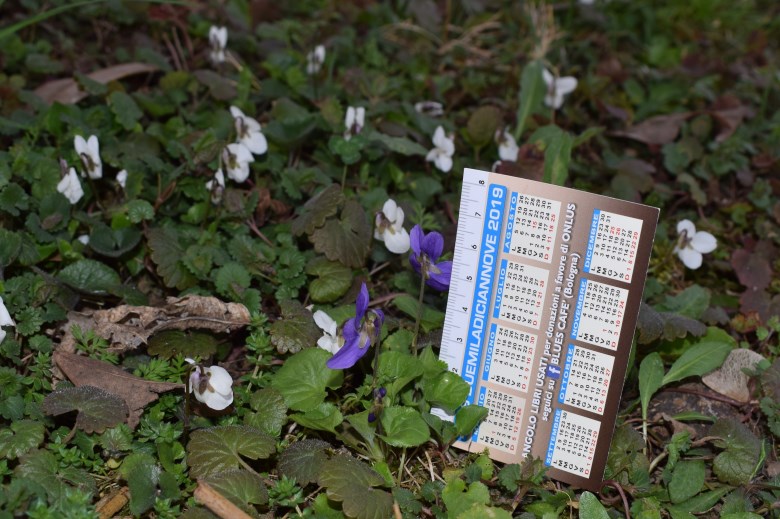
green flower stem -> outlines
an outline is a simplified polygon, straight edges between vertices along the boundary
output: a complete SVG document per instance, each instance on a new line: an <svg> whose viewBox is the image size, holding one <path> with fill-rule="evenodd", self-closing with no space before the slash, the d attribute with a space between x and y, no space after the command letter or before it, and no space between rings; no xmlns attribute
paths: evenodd
<svg viewBox="0 0 780 519"><path fill-rule="evenodd" d="M341 182L341 188L342 192L344 191L348 167L345 163L343 170Z"/></svg>
<svg viewBox="0 0 780 519"><path fill-rule="evenodd" d="M411 348L413 356L417 356L417 343L423 310L423 298L424 298L427 269L424 261L421 261L421 281L418 302L417 314Z"/></svg>
<svg viewBox="0 0 780 519"><path fill-rule="evenodd" d="M184 441L187 442L189 437L189 425L191 413L191 406L190 395L191 391L190 382L190 376L194 368L195 370L198 366L190 364L186 374L185 385L185 404L184 427Z"/></svg>
<svg viewBox="0 0 780 519"><path fill-rule="evenodd" d="M405 464L406 458L406 448L403 448L401 456L398 470L397 481L397 485L400 489L403 478L403 472Z"/></svg>

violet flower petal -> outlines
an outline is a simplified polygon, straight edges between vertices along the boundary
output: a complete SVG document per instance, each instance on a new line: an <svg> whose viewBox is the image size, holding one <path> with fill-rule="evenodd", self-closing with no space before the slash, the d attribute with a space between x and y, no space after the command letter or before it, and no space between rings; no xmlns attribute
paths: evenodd
<svg viewBox="0 0 780 519"><path fill-rule="evenodd" d="M443 250L444 241L442 236L440 233L433 231L424 236L421 244L423 253L427 254L432 262L436 262L441 255Z"/></svg>
<svg viewBox="0 0 780 519"><path fill-rule="evenodd" d="M360 291L356 299L356 322L357 327L365 315L366 311L368 307L369 300L369 296L367 288L364 282L362 284Z"/></svg>
<svg viewBox="0 0 780 519"><path fill-rule="evenodd" d="M425 281L427 285L439 291L447 290L450 284L452 271L452 261L444 261L435 265L440 272L436 273L432 272L429 273L429 279Z"/></svg>

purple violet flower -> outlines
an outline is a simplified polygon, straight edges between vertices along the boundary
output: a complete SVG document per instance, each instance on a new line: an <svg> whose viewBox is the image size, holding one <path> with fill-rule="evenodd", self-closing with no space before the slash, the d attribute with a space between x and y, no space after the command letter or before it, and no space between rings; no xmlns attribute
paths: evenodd
<svg viewBox="0 0 780 519"><path fill-rule="evenodd" d="M409 260L415 270L423 276L427 285L437 290L442 291L449 288L452 270L452 261L437 262L442 253L444 241L440 233L433 231L426 235L418 224L410 232L411 250Z"/></svg>
<svg viewBox="0 0 780 519"><path fill-rule="evenodd" d="M325 363L329 369L346 369L351 367L363 356L367 353L369 347L373 342L378 340L384 317L382 310L368 310L369 296L365 283L363 283L359 294L356 300L356 316L345 322L342 331L342 335L344 339L344 346L332 357Z"/></svg>

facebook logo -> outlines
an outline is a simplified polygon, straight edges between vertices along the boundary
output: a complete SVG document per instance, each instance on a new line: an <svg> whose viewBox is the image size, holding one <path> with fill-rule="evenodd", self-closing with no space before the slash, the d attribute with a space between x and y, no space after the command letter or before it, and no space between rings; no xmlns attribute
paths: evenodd
<svg viewBox="0 0 780 519"><path fill-rule="evenodd" d="M546 372L547 376L551 378L556 380L560 377L561 371L559 367L555 365L548 365L547 368Z"/></svg>

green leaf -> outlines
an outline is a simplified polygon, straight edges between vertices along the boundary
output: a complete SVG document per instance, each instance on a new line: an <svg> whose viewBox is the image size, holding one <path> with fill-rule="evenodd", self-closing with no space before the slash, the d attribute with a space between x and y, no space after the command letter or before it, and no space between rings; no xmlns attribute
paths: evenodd
<svg viewBox="0 0 780 519"><path fill-rule="evenodd" d="M433 330L441 328L443 326L445 314L442 312L424 305L423 308L422 317L420 325L423 331L427 333ZM405 313L412 318L416 320L419 306L417 299L407 294L403 294L393 299L393 303L397 308Z"/></svg>
<svg viewBox="0 0 780 519"><path fill-rule="evenodd" d="M676 464L670 481L668 485L669 496L672 502L676 504L686 501L696 495L702 490L705 480L705 466L703 460L684 460Z"/></svg>
<svg viewBox="0 0 780 519"><path fill-rule="evenodd" d="M427 154L428 150L416 142L404 137L391 136L377 132L371 132L366 136L369 140L380 143L387 147L392 152L407 156L424 156Z"/></svg>
<svg viewBox="0 0 780 519"><path fill-rule="evenodd" d="M14 470L14 475L19 478L24 478L32 482L43 492L48 496L50 501L58 501L65 498L65 492L73 485L83 492L89 492L94 493L95 489L94 479L84 471L73 467L61 468L56 456L47 450L34 450L20 457L19 464Z"/></svg>
<svg viewBox="0 0 780 519"><path fill-rule="evenodd" d="M80 291L97 294L104 294L116 291L121 285L121 281L118 274L112 269L101 262L89 259L81 259L74 263L67 266L61 270L57 276L64 283Z"/></svg>
<svg viewBox="0 0 780 519"><path fill-rule="evenodd" d="M709 435L721 438L715 444L726 449L715 458L713 465L713 470L718 478L725 483L733 485L747 485L758 471L763 463L762 448L762 442L743 424L733 419L722 418L717 420L710 429Z"/></svg>
<svg viewBox="0 0 780 519"><path fill-rule="evenodd" d="M611 519L605 508L596 496L590 492L586 491L580 496L579 505L579 515L580 519Z"/></svg>
<svg viewBox="0 0 780 519"><path fill-rule="evenodd" d="M316 408L309 410L302 414L294 414L290 416L292 420L301 425L310 429L327 431L336 434L335 428L343 422L343 417L338 408L333 403L325 402L318 405Z"/></svg>
<svg viewBox="0 0 780 519"><path fill-rule="evenodd" d="M453 414L464 402L468 395L470 390L469 384L463 380L460 376L450 371L447 371L431 379L424 379L422 386L423 394L425 398L432 406L441 408L449 414Z"/></svg>
<svg viewBox="0 0 780 519"><path fill-rule="evenodd" d="M447 507L448 517L452 518L456 518L469 509L476 505L488 505L490 502L490 497L488 489L484 484L478 481L472 482L466 490L466 482L459 478L454 478L448 482L442 491L442 499Z"/></svg>
<svg viewBox="0 0 780 519"><path fill-rule="evenodd" d="M701 336L707 331L707 327L702 323L696 320L675 313L665 312L659 312L648 304L642 303L640 306L640 310L637 323L637 327L640 333L638 339L639 344L648 344L660 338L670 341L676 339L685 337L689 334L696 336Z"/></svg>
<svg viewBox="0 0 780 519"><path fill-rule="evenodd" d="M287 406L281 393L275 389L271 388L264 388L253 393L250 399L250 405L255 412L245 415L245 422L246 424L259 429L277 438L281 433L282 428L287 421Z"/></svg>
<svg viewBox="0 0 780 519"><path fill-rule="evenodd" d="M359 203L353 200L348 200L345 204L338 219L332 218L327 220L324 226L315 230L311 237L311 241L318 252L323 253L331 260L340 262L349 268L362 268L370 248L372 236L371 229L367 222L365 211Z"/></svg>
<svg viewBox="0 0 780 519"><path fill-rule="evenodd" d="M485 105L474 110L468 120L466 129L470 140L473 145L478 148L482 148L493 140L496 132L502 123L502 116L500 111L495 106Z"/></svg>
<svg viewBox="0 0 780 519"><path fill-rule="evenodd" d="M328 218L336 214L340 205L344 202L344 196L339 185L335 184L331 184L309 200L303 205L302 210L297 218L292 222L291 229L294 235L299 236L303 234L311 235L317 228L322 226Z"/></svg>
<svg viewBox="0 0 780 519"><path fill-rule="evenodd" d="M384 351L379 357L376 377L379 384L386 389L387 393L386 397L392 402L404 387L412 381L422 375L423 371L418 359L407 353L395 351Z"/></svg>
<svg viewBox="0 0 780 519"><path fill-rule="evenodd" d="M662 311L673 312L694 319L699 319L707 308L710 306L711 294L709 290L697 285L693 285L674 296L667 296L662 304L658 305L656 309Z"/></svg>
<svg viewBox="0 0 780 519"><path fill-rule="evenodd" d="M318 479L324 463L327 461L326 450L331 448L330 444L324 441L316 439L305 439L289 446L281 455L279 459L278 468L281 475L293 478L303 487L310 483L315 483Z"/></svg>
<svg viewBox="0 0 780 519"><path fill-rule="evenodd" d="M77 410L76 427L88 433L96 432L100 433L108 427L112 427L125 420L129 412L126 402L118 396L96 387L86 385L77 387L70 387L54 391L45 397L41 409L48 415L58 415Z"/></svg>
<svg viewBox="0 0 780 519"><path fill-rule="evenodd" d="M341 502L345 515L359 519L379 519L392 516L393 499L391 493L375 488L384 484L384 479L375 471L363 463L353 458L342 455L334 458L324 463L317 484L326 488L328 499Z"/></svg>
<svg viewBox="0 0 780 519"><path fill-rule="evenodd" d="M271 325L270 331L272 343L280 353L290 352L295 353L315 345L322 334L321 330L317 327L309 310L305 309L299 301L290 299L291 300L281 300L279 304L281 308L282 317Z"/></svg>
<svg viewBox="0 0 780 519"><path fill-rule="evenodd" d="M285 146L293 146L305 141L309 135L316 127L318 118L303 107L288 98L284 97L274 101L271 113L271 122L263 127L263 131L271 140Z"/></svg>
<svg viewBox="0 0 780 519"><path fill-rule="evenodd" d="M164 359L170 359L180 354L186 357L192 357L207 358L213 355L217 350L217 341L215 337L208 333L177 330L164 330L157 333L150 338L148 342L148 354L158 356Z"/></svg>
<svg viewBox="0 0 780 519"><path fill-rule="evenodd" d="M121 476L127 481L130 492L130 510L135 516L139 516L154 506L157 492L160 470L154 457L146 453L138 452L129 455L123 462L120 469Z"/></svg>
<svg viewBox="0 0 780 519"><path fill-rule="evenodd" d="M7 426L0 430L0 457L11 460L20 457L39 445L44 440L44 427L43 423L31 420L21 420L12 422L9 429Z"/></svg>
<svg viewBox="0 0 780 519"><path fill-rule="evenodd" d="M135 224L145 220L152 220L155 214L153 206L146 200L137 199L129 202L126 206L127 216L130 221Z"/></svg>
<svg viewBox="0 0 780 519"><path fill-rule="evenodd" d="M22 240L20 235L12 231L0 227L0 268L5 267L13 263L21 252Z"/></svg>
<svg viewBox="0 0 780 519"><path fill-rule="evenodd" d="M276 452L276 442L273 437L255 428L246 426L228 425L194 431L191 435L191 439L187 447L187 463L191 468L190 475L195 478L211 475L228 470L240 468L244 457L254 460L267 458Z"/></svg>
<svg viewBox="0 0 780 519"><path fill-rule="evenodd" d="M661 387L664 374L664 369L663 362L657 352L654 352L643 359L639 369L639 389L643 421L647 419L647 413L649 402L657 390Z"/></svg>
<svg viewBox="0 0 780 519"><path fill-rule="evenodd" d="M108 98L108 102L118 122L123 126L125 130L133 130L140 119L143 115L143 113L135 102L131 96L121 91L113 91Z"/></svg>
<svg viewBox="0 0 780 519"><path fill-rule="evenodd" d="M192 75L203 85L209 89L209 94L215 99L219 101L228 101L233 100L236 96L237 92L234 81L219 73L208 69L201 69L193 72Z"/></svg>
<svg viewBox="0 0 780 519"><path fill-rule="evenodd" d="M705 513L718 503L723 496L732 490L730 487L723 487L717 489L702 493L684 502L668 507L670 511L677 511L685 513Z"/></svg>
<svg viewBox="0 0 780 519"><path fill-rule="evenodd" d="M317 276L309 285L309 291L312 301L319 303L327 303L335 301L346 293L352 283L353 277L352 270L337 262L329 261L323 257L315 257L306 265L306 274Z"/></svg>
<svg viewBox="0 0 780 519"><path fill-rule="evenodd" d="M267 503L269 498L268 492L265 485L262 480L258 475L245 470L234 469L211 475L205 478L205 481L222 495L246 512L254 512L254 507L250 505L263 505Z"/></svg>
<svg viewBox="0 0 780 519"><path fill-rule="evenodd" d="M527 118L535 111L540 108L546 91L546 87L542 75L542 64L538 61L532 61L525 66L523 70L520 83L519 102L517 114L517 127L515 128L514 135L516 141L520 142Z"/></svg>
<svg viewBox="0 0 780 519"><path fill-rule="evenodd" d="M300 411L307 411L315 408L325 401L326 393L326 388L335 388L340 387L343 381L343 372L339 370L332 370L326 367L326 362L332 355L319 348L309 348L289 357L273 379L272 386L282 394L288 407L293 410Z"/></svg>
<svg viewBox="0 0 780 519"><path fill-rule="evenodd" d="M363 146L362 145L363 140L357 136L348 140L343 138L342 136L335 135L330 138L328 145L329 150L335 155L337 155L346 166L357 163L361 157L360 152Z"/></svg>
<svg viewBox="0 0 780 519"><path fill-rule="evenodd" d="M249 273L240 263L231 262L221 267L216 271L215 280L215 285L219 293L225 297L234 297L243 293L244 289L248 288L251 282L251 278Z"/></svg>
<svg viewBox="0 0 780 519"><path fill-rule="evenodd" d="M695 344L684 352L674 363L663 379L662 386L690 376L701 376L721 366L731 350L736 346L736 342L727 332L715 327L709 327L706 335L698 340Z"/></svg>
<svg viewBox="0 0 780 519"><path fill-rule="evenodd" d="M475 504L457 516L457 519L512 519L512 514L502 508L492 507L480 504Z"/></svg>
<svg viewBox="0 0 780 519"><path fill-rule="evenodd" d="M141 232L137 229L133 227L127 227L115 230L102 223L93 225L89 238L89 246L96 252L105 256L115 258L119 257L133 249L141 241Z"/></svg>
<svg viewBox="0 0 780 519"><path fill-rule="evenodd" d="M459 408L455 415L455 425L457 436L467 436L471 434L480 422L484 420L488 415L489 411L487 408L477 405L472 404Z"/></svg>
<svg viewBox="0 0 780 519"><path fill-rule="evenodd" d="M569 133L554 125L549 125L539 129L530 137L529 141L535 143L541 143L545 151L544 172L543 181L557 185L563 185L568 177L568 168L570 160L573 143L573 138Z"/></svg>
<svg viewBox="0 0 780 519"><path fill-rule="evenodd" d="M389 445L400 447L412 447L421 445L430 439L430 432L427 424L422 418L419 412L413 408L401 406L392 406L384 408L380 418L384 433L382 437Z"/></svg>
<svg viewBox="0 0 780 519"><path fill-rule="evenodd" d="M152 259L157 266L157 270L162 277L167 287L183 290L191 286L196 282L195 278L179 259L185 255L185 249L180 242L179 233L172 229L166 228L156 228L148 231L147 236Z"/></svg>

